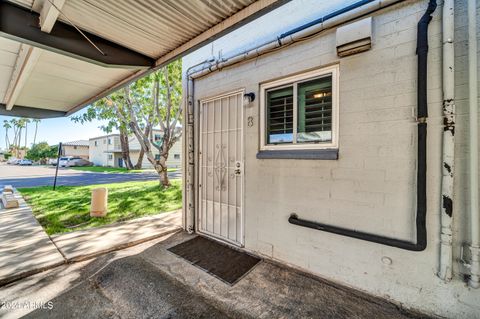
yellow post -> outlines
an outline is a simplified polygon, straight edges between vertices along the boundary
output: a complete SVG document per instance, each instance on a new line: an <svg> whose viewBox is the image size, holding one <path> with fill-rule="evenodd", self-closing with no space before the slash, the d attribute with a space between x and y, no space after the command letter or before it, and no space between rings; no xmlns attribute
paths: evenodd
<svg viewBox="0 0 480 319"><path fill-rule="evenodd" d="M108 196L108 189L106 188L96 188L92 190L90 216L93 217L102 217L106 216L107 212Z"/></svg>

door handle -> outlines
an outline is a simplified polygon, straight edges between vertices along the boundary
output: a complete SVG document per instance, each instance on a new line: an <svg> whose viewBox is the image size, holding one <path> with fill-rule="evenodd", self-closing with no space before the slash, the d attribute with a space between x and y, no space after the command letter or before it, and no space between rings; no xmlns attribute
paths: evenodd
<svg viewBox="0 0 480 319"><path fill-rule="evenodd" d="M235 165L234 173L236 176L240 176L242 173L243 166L242 163L243 162L237 161L236 160Z"/></svg>

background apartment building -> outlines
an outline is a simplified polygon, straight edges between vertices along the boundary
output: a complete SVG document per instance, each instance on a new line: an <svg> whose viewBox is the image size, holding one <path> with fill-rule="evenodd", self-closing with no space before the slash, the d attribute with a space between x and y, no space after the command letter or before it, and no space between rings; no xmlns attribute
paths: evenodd
<svg viewBox="0 0 480 319"><path fill-rule="evenodd" d="M89 153L90 161L96 166L121 167L125 167L123 160L119 134L111 134L102 136L89 139ZM177 168L181 167L181 156L182 142L180 138L174 145L170 151L167 163L167 167ZM141 147L137 138L132 135L129 139L130 156L132 163L136 163L140 154ZM152 137L156 142L160 141L161 135L161 130L153 130ZM142 168L154 168L148 160L146 155L145 155L142 162ZM153 153L158 160L160 155L157 149L153 149Z"/></svg>

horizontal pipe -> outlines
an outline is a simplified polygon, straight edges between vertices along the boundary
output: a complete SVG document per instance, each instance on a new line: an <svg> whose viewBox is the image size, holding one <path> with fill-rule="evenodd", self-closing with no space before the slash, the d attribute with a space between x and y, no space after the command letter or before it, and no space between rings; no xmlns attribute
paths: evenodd
<svg viewBox="0 0 480 319"><path fill-rule="evenodd" d="M340 15L348 12L352 10L360 7L365 5L366 4L375 1L373 0L362 0L346 7L342 8L327 15L312 21L303 25L286 32L286 33L281 34L279 38L282 39L286 37L316 25L321 24L325 21L333 18Z"/></svg>
<svg viewBox="0 0 480 319"><path fill-rule="evenodd" d="M426 11L418 23L417 36L417 104L417 117L418 121L417 128L417 196L416 219L416 241L414 242L392 238L335 226L307 220L301 219L295 214L290 215L288 221L292 224L332 233L402 249L413 251L422 251L426 249L427 245L427 231L426 227L427 197L426 181L427 167L427 123L425 122L428 115L427 84L428 31L428 26L431 20L437 5L435 0L430 0Z"/></svg>
<svg viewBox="0 0 480 319"><path fill-rule="evenodd" d="M411 242L373 234L344 228L326 224L300 219L296 214L292 214L288 219L289 223L296 225L358 239L398 248L413 251L422 251L426 249L427 245L426 214L427 207L426 202L426 149L427 127L427 123L418 123L418 158L417 181L417 205L416 228L416 242Z"/></svg>
<svg viewBox="0 0 480 319"><path fill-rule="evenodd" d="M191 76L194 78L198 78L232 65L255 58L273 51L281 47L303 40L328 29L333 28L341 24L352 20L402 1L404 0L375 0L371 1L360 1L361 6L350 6L335 12L327 16L333 15L325 21L320 21L316 20L316 24L312 23L299 27L295 33L289 32L279 36L274 39L254 47L212 63L193 72Z"/></svg>

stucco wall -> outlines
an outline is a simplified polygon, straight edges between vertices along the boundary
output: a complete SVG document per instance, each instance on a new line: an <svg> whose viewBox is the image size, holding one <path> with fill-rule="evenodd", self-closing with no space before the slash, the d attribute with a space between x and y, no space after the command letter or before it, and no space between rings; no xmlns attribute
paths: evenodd
<svg viewBox="0 0 480 319"><path fill-rule="evenodd" d="M88 140L90 144L89 149L89 153L90 161L94 163L95 166L107 166L116 167L118 166L118 162L112 152L120 149L120 143L119 136L115 135L109 135ZM110 160L108 154L113 155ZM111 141L110 145L108 142L109 138ZM97 142L97 145L94 143Z"/></svg>
<svg viewBox="0 0 480 319"><path fill-rule="evenodd" d="M89 152L90 161L94 163L95 166L105 166L118 167L119 161L121 157L121 150L120 139L118 135L110 135L92 139L88 142L90 143ZM181 167L182 161L182 142L181 139L176 143L174 144L170 151L169 158L166 163L168 167L176 168ZM132 163L136 164L139 154L140 145L136 137L132 136L129 141L130 153ZM142 168L151 168L153 167L145 155L142 162ZM175 154L180 154L180 159L175 159ZM159 154L158 150L154 149L153 154ZM112 155L112 159L107 158L110 153ZM108 139L111 139L111 144L108 144ZM95 146L95 141L97 141L97 146Z"/></svg>
<svg viewBox="0 0 480 319"><path fill-rule="evenodd" d="M335 30L325 32L313 39L204 77L195 81L195 99L200 99L243 88L259 96L259 83L335 63L340 65L340 104L339 159L334 161L316 160L260 160L255 158L259 148L259 99L245 109L245 122L250 115L254 119L252 127L245 125L245 249L295 266L318 275L392 300L403 305L430 313L449 317L480 318L480 291L466 288L462 277L466 270L455 261L455 279L445 284L437 278L439 253L442 112L441 51L441 5L437 9L429 29L428 88L429 107L428 130L428 210L427 214L428 246L424 252L412 252L291 225L286 221L293 211L303 218L401 239L414 239L415 213L416 122L413 116L416 106L416 24L426 7L427 1L407 1L373 15L373 46L371 51L340 59L335 54ZM469 240L468 213L468 152L467 89L466 0L456 1L456 92L458 112L456 138L457 173L455 182L454 213L455 222L454 249L457 258L461 243ZM210 56L195 55L185 61L198 61ZM382 257L390 257L394 263L389 265L382 263ZM228 49L216 46L219 51Z"/></svg>
<svg viewBox="0 0 480 319"><path fill-rule="evenodd" d="M89 146L80 146L64 145L63 148L63 155L66 156L71 156L80 157L88 160L89 158Z"/></svg>
<svg viewBox="0 0 480 319"><path fill-rule="evenodd" d="M172 147L169 152L169 157L167 161L167 166L171 168L180 168L182 165L182 139L178 140ZM138 160L139 152L137 151L141 148L140 144L135 136L132 136L129 141L130 149L135 151L131 151L131 161L135 164ZM142 162L142 168L153 168L153 165L149 161L145 155ZM153 148L153 152L154 156L160 153L156 148ZM159 130L154 130L153 134L162 132ZM181 157L179 159L175 159L175 153Z"/></svg>

